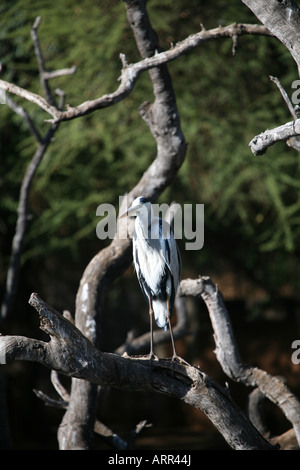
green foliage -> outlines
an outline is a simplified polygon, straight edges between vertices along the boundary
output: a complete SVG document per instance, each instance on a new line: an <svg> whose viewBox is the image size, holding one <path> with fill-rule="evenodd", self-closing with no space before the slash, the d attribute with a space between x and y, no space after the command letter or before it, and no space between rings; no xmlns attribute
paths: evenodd
<svg viewBox="0 0 300 470"><path fill-rule="evenodd" d="M169 65L176 94L183 129L188 145L187 158L173 186L161 197L166 201L205 203L205 228L211 239L205 239L205 249L191 261L195 270L199 270L199 265L214 257L214 243L223 246L222 257L239 258L240 264L254 271L260 256L275 252L283 259L299 252L299 153L283 145L277 145L269 149L266 155L254 158L247 145L254 135L291 119L276 86L269 80L268 75L277 75L288 91L297 74L295 64L283 46L275 39L264 37L241 37L236 55L232 56L232 42L228 39L207 43ZM132 94L124 101L115 106L74 121L62 123L36 175L31 195L32 219L28 229L24 259L63 248L66 255L78 255L79 240L94 240L97 221L95 213L98 205L104 202L118 204L118 197L128 191L138 180L156 154L155 141L137 112L142 101L154 99L148 75L144 74L140 78ZM58 3L41 0L5 0L0 6L0 54L4 78L38 93L42 93L29 29L37 15L42 17L39 36L47 68L51 70L77 65L77 74L53 80L53 89L58 87L66 91L66 102L73 105L116 90L121 67L119 55L122 51L132 63L139 58L122 2L84 0L78 4L67 0ZM199 30L201 22L208 28L239 22L257 22L254 16L241 2L205 1L176 2L152 0L149 4L149 12L163 48L168 49L170 45ZM0 178L2 225L11 235L15 222L19 187L25 170L35 149L35 143L22 120L5 106L0 107L1 174ZM46 132L45 113L33 106L23 102L42 133ZM286 275L288 266L278 265L272 280L273 285ZM229 251L231 238L240 242L234 252ZM272 260L266 258L265 270L269 273Z"/></svg>

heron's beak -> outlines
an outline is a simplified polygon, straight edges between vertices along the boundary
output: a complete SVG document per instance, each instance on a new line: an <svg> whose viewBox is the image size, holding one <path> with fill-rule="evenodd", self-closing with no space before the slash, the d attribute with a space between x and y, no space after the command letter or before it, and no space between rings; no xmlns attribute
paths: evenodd
<svg viewBox="0 0 300 470"><path fill-rule="evenodd" d="M138 209L142 206L138 205L138 206L132 207L129 208L129 209L119 216L119 218L122 218L131 214L133 214L133 216L137 209Z"/></svg>
<svg viewBox="0 0 300 470"><path fill-rule="evenodd" d="M126 211L122 214L118 217L120 218L123 218L128 215L128 210Z"/></svg>
<svg viewBox="0 0 300 470"><path fill-rule="evenodd" d="M129 209L124 212L124 213L119 216L119 218L123 218L127 216L131 213L135 211L137 209L135 208L130 207Z"/></svg>

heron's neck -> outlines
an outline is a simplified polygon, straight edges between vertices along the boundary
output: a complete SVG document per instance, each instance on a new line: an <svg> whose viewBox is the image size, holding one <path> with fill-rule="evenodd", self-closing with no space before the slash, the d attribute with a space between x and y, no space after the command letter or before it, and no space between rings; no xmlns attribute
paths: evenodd
<svg viewBox="0 0 300 470"><path fill-rule="evenodd" d="M152 214L151 207L149 208L146 209L148 210L144 210L139 213L136 218L136 226L141 230L145 238L149 237L148 236L148 232L151 226L151 220Z"/></svg>

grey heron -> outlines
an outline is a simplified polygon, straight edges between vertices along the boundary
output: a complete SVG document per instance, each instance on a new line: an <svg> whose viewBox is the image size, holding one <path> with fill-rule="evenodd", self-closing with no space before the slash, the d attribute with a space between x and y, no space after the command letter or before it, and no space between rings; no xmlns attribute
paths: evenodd
<svg viewBox="0 0 300 470"><path fill-rule="evenodd" d="M139 283L149 307L150 325L150 362L155 357L153 346L153 315L158 326L166 331L169 327L173 351L172 362L177 358L181 360L177 355L176 351L171 323L170 319L172 314L177 289L180 281L181 269L181 260L180 253L171 228L169 224L164 220L153 216L151 204L147 198L143 197L138 197L133 202L131 206L121 217L128 215L135 217L135 223L133 237L133 257L134 265Z"/></svg>

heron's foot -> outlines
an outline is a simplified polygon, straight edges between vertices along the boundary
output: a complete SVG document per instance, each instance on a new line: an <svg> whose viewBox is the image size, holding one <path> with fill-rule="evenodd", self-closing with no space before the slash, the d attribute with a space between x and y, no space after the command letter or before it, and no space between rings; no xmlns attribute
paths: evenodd
<svg viewBox="0 0 300 470"><path fill-rule="evenodd" d="M151 370L152 368L153 362L155 361L159 361L159 358L152 352L150 352L149 357L149 365Z"/></svg>
<svg viewBox="0 0 300 470"><path fill-rule="evenodd" d="M189 366L190 366L190 364L182 358L175 353L174 353L171 359L172 363L174 364L175 361L177 361L181 364L183 364Z"/></svg>

